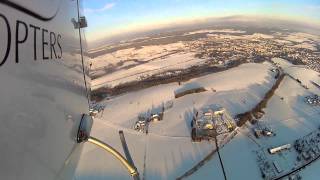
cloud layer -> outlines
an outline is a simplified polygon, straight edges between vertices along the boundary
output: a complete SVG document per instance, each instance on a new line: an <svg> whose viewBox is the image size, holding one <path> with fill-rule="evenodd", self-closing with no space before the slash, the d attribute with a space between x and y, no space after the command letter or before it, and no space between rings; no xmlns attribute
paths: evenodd
<svg viewBox="0 0 320 180"><path fill-rule="evenodd" d="M109 3L105 4L102 8L95 9L89 8L85 8L84 11L86 13L90 13L103 12L112 8L115 6L115 3Z"/></svg>

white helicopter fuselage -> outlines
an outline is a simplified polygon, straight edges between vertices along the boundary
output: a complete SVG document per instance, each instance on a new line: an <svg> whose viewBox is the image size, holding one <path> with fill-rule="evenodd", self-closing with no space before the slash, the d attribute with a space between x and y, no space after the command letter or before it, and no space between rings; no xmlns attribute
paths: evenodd
<svg viewBox="0 0 320 180"><path fill-rule="evenodd" d="M72 179L82 149L81 144L77 144L76 137L82 115L88 113L88 104L89 84L87 75L88 69L84 58L81 54L85 48L85 43L83 30L76 27L74 22L78 20L81 14L78 0L11 0L9 1L0 1L0 126L0 179L7 180L14 180L18 179L31 180Z"/></svg>

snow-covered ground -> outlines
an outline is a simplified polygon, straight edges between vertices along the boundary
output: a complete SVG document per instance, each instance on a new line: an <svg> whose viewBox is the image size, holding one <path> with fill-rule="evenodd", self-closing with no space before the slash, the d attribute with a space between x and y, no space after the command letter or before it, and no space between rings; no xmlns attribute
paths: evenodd
<svg viewBox="0 0 320 180"><path fill-rule="evenodd" d="M316 35L309 34L307 33L298 32L296 33L290 33L288 36L284 37L284 39L295 42L299 43L306 42L315 41L319 42L320 41L320 37Z"/></svg>
<svg viewBox="0 0 320 180"><path fill-rule="evenodd" d="M224 72L213 74L190 80L179 86L178 83L174 83L157 86L135 92L129 93L104 102L107 106L102 116L95 120L94 126L92 131L93 135L107 142L121 150L121 144L118 137L117 130L124 130L128 145L134 161L141 175L144 175L145 179L174 179L180 176L192 167L215 148L214 143L204 141L200 143L192 143L190 136L190 113L193 107L198 108L213 104L219 104L227 109L234 115L240 112L247 110L256 104L270 87L274 81L273 74L270 70L270 65L264 64L245 64L235 68ZM82 156L77 173L77 179L89 179L94 178L101 179L105 178L116 179L124 179L129 178L125 169L109 155L107 155L101 150L86 143ZM173 107L165 112L163 121L151 124L148 135L136 132L132 130L133 125L137 118L138 114L160 104L166 101L173 101ZM174 91L182 86L186 86L190 83L198 83L210 91L197 94L187 95L174 100ZM144 170L144 161L147 164ZM213 88L215 92L211 91Z"/></svg>
<svg viewBox="0 0 320 180"><path fill-rule="evenodd" d="M138 49L132 48L124 49L120 50L100 56L96 57L97 58L92 59L92 69L97 69L105 66L111 64L115 64L121 61L127 61L133 59L137 59L141 61L147 61L150 59L155 58L159 56L164 55L171 51L176 50L180 50L178 49L184 48L184 44L181 42L177 42L179 43L174 43L166 45L157 45L143 46L140 48L136 48Z"/></svg>
<svg viewBox="0 0 320 180"><path fill-rule="evenodd" d="M199 59L194 57L195 53L176 53L178 54L171 55L165 58L159 58L140 65L132 68L120 70L108 75L105 75L94 80L93 81L93 90L103 86L107 85L112 87L119 84L132 81L137 80L141 77L168 71L169 70L182 69L186 69L196 64L204 62L204 59Z"/></svg>
<svg viewBox="0 0 320 180"><path fill-rule="evenodd" d="M261 174L256 162L256 157L253 150L258 149L256 145L251 139L246 136L249 132L245 129L240 132L233 140L222 148L220 150L221 159L222 159L227 179L236 180L243 179L252 180L256 180L261 179ZM215 154L211 161L210 161L197 171L191 176L185 179L213 179L222 180L224 179L221 166L219 162L218 154Z"/></svg>
<svg viewBox="0 0 320 180"><path fill-rule="evenodd" d="M102 119L115 124L128 128L132 128L137 118L138 114L152 108L161 105L161 103L172 100L174 105L171 109L167 110L164 115L164 119L168 119L168 121L162 121L157 124L157 131L162 130L161 126L164 125L167 130L164 134L168 133L185 134L185 130L179 131L180 130L170 131L167 126L178 124L178 129L183 127L180 122L184 120L185 113L193 108L200 108L207 105L214 104L220 104L230 110L232 115L234 115L245 110L249 107L254 105L272 85L274 80L274 73L269 70L271 66L267 64L257 64L251 63L249 64L244 64L236 68L225 71L204 76L190 80L181 84L175 83L160 85L134 92L131 92L101 103L106 104ZM189 86L189 84L196 84L208 90L208 91L196 94L188 95L174 100L174 92L179 89L185 86Z"/></svg>
<svg viewBox="0 0 320 180"><path fill-rule="evenodd" d="M185 35L189 35L201 33L246 33L246 31L231 29L206 29L202 30L199 30L186 33L183 34Z"/></svg>
<svg viewBox="0 0 320 180"><path fill-rule="evenodd" d="M190 120L192 109L204 107L213 104L218 104L224 107L233 115L249 110L259 102L269 88L273 85L275 73L271 71L272 65L268 62L261 64L243 64L238 67L222 72L211 74L190 80L181 84L173 83L160 85L122 95L102 102L107 107L95 120L92 131L92 135L112 145L122 152L121 142L117 130L123 130L127 141L130 152L141 176L145 179L175 179L183 174L195 165L215 148L214 143L205 141L198 143L192 143L190 136ZM290 153L284 153L283 156L267 154L267 148L289 143L309 133L319 127L320 123L318 118L320 114L320 107L313 107L306 104L303 97L312 93L320 93L319 89L310 83L311 81L319 82L319 73L299 66L295 66L280 58L272 59L279 64L285 72L293 77L286 76L267 105L264 116L259 120L272 128L276 136L257 139L254 137L249 123L239 129L239 133L227 144L222 147L220 151L226 173L228 179L262 179L257 161L256 151L264 151L271 160L277 160L283 168L290 168L294 160ZM90 144L85 144L76 177L77 180L96 179L130 179L124 167L108 154ZM131 130L139 114L169 101L173 101L173 107L166 110L162 121L150 124L148 135ZM212 159L186 179L224 179L217 154L213 154ZM189 86L195 83L208 90L197 94L191 94L175 99L174 92L178 89ZM320 162L316 162L301 172L303 179L314 179ZM297 78L301 80L301 84L292 78ZM309 89L305 88L301 85L306 85Z"/></svg>
<svg viewBox="0 0 320 180"><path fill-rule="evenodd" d="M287 152L284 152L279 155L270 155L267 151L268 148L274 147L285 144L293 144L294 140L298 139L308 134L313 131L317 130L320 124L319 118L320 112L320 107L312 107L303 102L303 97L313 92L319 94L319 89L313 87L307 90L294 80L292 78L286 77L281 84L279 88L269 102L265 111L265 115L259 121L270 127L276 134L277 136L257 139L253 135L250 125L240 130L241 133L234 139L220 150L227 176L228 179L261 179L260 171L257 165L255 151L263 151L271 162L276 161L284 169L288 171L294 166L296 159L293 149ZM309 83L310 79L314 81L319 80L319 73L299 67L294 66L288 67L288 62L278 58L273 60L278 62L284 66L284 71L296 78L300 78L302 82ZM188 179L199 179L210 176L211 179L221 179L222 175L218 157L216 157ZM312 164L300 173L303 179L312 180L316 179L319 175L316 169L319 168L319 160L316 163ZM216 172L218 168L221 172Z"/></svg>

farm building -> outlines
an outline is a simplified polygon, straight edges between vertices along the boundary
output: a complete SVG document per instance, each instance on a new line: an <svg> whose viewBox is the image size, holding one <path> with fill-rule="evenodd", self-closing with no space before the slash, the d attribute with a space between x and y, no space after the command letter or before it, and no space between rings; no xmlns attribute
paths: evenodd
<svg viewBox="0 0 320 180"><path fill-rule="evenodd" d="M272 148L269 148L268 150L270 154L274 154L284 150L287 150L291 148L291 144L286 144L284 145Z"/></svg>

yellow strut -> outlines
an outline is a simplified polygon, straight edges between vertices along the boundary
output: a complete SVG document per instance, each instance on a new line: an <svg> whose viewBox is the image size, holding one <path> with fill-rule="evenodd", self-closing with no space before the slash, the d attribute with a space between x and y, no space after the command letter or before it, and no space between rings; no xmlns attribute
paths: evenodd
<svg viewBox="0 0 320 180"><path fill-rule="evenodd" d="M89 137L87 141L98 146L102 148L113 155L115 157L122 163L129 172L132 177L136 177L138 176L138 172L136 168L132 165L116 150L109 145L93 137Z"/></svg>

